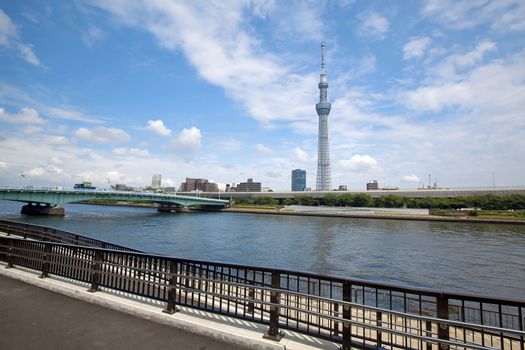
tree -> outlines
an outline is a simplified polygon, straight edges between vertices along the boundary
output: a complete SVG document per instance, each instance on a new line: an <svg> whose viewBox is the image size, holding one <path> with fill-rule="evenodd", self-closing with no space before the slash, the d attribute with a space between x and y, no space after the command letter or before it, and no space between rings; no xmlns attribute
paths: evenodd
<svg viewBox="0 0 525 350"><path fill-rule="evenodd" d="M352 202L352 206L359 207L368 207L373 205L373 200L371 196L367 194L361 193L355 195Z"/></svg>

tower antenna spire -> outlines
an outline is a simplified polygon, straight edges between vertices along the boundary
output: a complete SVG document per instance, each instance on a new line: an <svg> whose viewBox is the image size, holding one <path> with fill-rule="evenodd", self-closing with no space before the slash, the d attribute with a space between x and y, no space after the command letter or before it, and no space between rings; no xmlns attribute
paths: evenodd
<svg viewBox="0 0 525 350"><path fill-rule="evenodd" d="M322 74L326 74L325 69L325 42L321 42L321 62Z"/></svg>

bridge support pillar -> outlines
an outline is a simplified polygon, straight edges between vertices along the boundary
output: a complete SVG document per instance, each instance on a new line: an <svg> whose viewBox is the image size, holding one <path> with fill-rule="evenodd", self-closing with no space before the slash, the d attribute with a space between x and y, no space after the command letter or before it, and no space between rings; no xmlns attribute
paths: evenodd
<svg viewBox="0 0 525 350"><path fill-rule="evenodd" d="M37 203L29 203L23 206L21 210L21 214L29 215L30 216L45 215L60 216L64 216L65 212L64 208L58 205L44 204L44 205Z"/></svg>
<svg viewBox="0 0 525 350"><path fill-rule="evenodd" d="M165 205L161 204L157 209L158 212L175 213L184 212L188 212L191 210L187 207L186 207L178 205Z"/></svg>

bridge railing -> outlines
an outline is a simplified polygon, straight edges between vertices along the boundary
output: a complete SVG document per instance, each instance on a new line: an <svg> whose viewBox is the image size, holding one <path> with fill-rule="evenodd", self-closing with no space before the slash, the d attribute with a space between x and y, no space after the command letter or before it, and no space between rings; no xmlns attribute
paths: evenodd
<svg viewBox="0 0 525 350"><path fill-rule="evenodd" d="M269 325L268 338L279 339L281 329L293 330L342 344L344 348L409 349L524 349L524 321L525 301L495 298L404 287L359 280L276 269L184 259L136 252L7 237L0 237L0 258L10 267L21 266L40 271L43 278L53 274L89 283L92 291L106 288L166 302L166 312L173 312L180 305L257 322Z"/></svg>

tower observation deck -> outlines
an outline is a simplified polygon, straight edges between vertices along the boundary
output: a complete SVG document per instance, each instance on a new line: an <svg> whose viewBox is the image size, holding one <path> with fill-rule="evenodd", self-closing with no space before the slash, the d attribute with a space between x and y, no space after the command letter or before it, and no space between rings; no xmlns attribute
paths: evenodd
<svg viewBox="0 0 525 350"><path fill-rule="evenodd" d="M319 117L318 146L318 160L316 186L317 191L331 191L331 174L330 155L328 133L328 118L331 108L331 104L327 100L327 95L328 85L325 66L325 43L321 42L321 66L322 70L318 87L320 91L320 101L316 105L316 110Z"/></svg>

